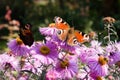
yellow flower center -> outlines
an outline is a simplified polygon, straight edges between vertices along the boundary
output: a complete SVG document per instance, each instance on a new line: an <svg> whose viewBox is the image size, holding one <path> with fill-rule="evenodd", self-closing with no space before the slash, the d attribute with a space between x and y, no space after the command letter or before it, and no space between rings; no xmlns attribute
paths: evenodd
<svg viewBox="0 0 120 80"><path fill-rule="evenodd" d="M40 52L45 55L46 55L50 53L50 49L46 46L42 46L40 49Z"/></svg>
<svg viewBox="0 0 120 80"><path fill-rule="evenodd" d="M107 58L103 57L104 56L99 56L99 58L98 62L102 65L108 64L106 63L108 62Z"/></svg>
<svg viewBox="0 0 120 80"><path fill-rule="evenodd" d="M99 76L97 76L96 80L101 80L103 79Z"/></svg>
<svg viewBox="0 0 120 80"><path fill-rule="evenodd" d="M18 45L24 44L23 43L23 41L19 38L16 39Z"/></svg>
<svg viewBox="0 0 120 80"><path fill-rule="evenodd" d="M68 60L64 60L60 62L60 66L61 68L65 68L69 66L69 61Z"/></svg>

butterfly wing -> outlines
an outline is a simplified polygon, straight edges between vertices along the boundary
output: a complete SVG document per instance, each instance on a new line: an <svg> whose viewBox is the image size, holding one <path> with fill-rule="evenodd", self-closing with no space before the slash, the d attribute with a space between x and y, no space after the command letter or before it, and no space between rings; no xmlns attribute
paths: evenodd
<svg viewBox="0 0 120 80"><path fill-rule="evenodd" d="M77 30L75 32L75 36L79 43L82 43L90 41L89 40L89 35L88 35Z"/></svg>
<svg viewBox="0 0 120 80"><path fill-rule="evenodd" d="M70 29L70 27L68 23L66 22L61 18L56 16L54 19L55 23L55 27L57 28L57 35L60 40L65 41L67 37L68 33Z"/></svg>
<svg viewBox="0 0 120 80"><path fill-rule="evenodd" d="M75 32L74 28L70 28L69 32L68 33L67 40L67 44L71 46L74 46L78 44L78 42L76 38L74 32L75 34Z"/></svg>
<svg viewBox="0 0 120 80"><path fill-rule="evenodd" d="M20 26L20 34L19 35L21 40L22 38L23 43L26 45L31 46L33 44L34 40L34 39L31 29L32 26L29 24L24 25L26 26Z"/></svg>

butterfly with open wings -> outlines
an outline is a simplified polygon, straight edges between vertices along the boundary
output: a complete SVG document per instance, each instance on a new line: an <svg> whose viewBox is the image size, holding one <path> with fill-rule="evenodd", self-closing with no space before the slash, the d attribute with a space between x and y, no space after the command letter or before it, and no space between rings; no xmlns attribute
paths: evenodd
<svg viewBox="0 0 120 80"><path fill-rule="evenodd" d="M54 18L55 23L52 23L48 26L50 27L45 28L44 26L44 28L40 28L40 32L45 35L51 36L55 34L56 32L57 37L59 40L67 42L68 45L72 46L80 44L87 42L89 42L91 36L88 34L86 34L78 30L75 30L74 27L70 27L70 25L60 17L57 16L55 17Z"/></svg>
<svg viewBox="0 0 120 80"><path fill-rule="evenodd" d="M59 30L57 30L57 35L60 40L65 41L66 41L68 45L73 46L79 43L84 43L89 41L89 35L86 34L81 32L78 30L74 30L73 26L72 29L69 24L66 22L60 17L57 17L57 15L54 19L55 23L55 27Z"/></svg>

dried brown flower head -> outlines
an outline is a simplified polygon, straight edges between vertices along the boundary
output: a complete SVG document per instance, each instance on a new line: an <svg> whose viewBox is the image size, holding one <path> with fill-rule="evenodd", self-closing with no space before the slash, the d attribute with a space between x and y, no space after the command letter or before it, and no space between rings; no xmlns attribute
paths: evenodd
<svg viewBox="0 0 120 80"><path fill-rule="evenodd" d="M115 21L115 19L111 17L105 17L104 19L103 17L103 22L108 23L114 23Z"/></svg>

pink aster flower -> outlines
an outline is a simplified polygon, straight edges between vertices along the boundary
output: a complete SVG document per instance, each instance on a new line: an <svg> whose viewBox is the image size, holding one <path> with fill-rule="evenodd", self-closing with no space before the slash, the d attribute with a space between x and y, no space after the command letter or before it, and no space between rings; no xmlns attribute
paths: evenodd
<svg viewBox="0 0 120 80"><path fill-rule="evenodd" d="M10 41L7 45L8 45L8 49L9 47L10 49L14 55L20 56L24 56L28 54L29 52L29 48L24 45L23 41L19 38L15 39L14 39Z"/></svg>
<svg viewBox="0 0 120 80"><path fill-rule="evenodd" d="M31 71L31 72L36 74L39 75L40 74L42 69L40 68L41 64L38 60L31 57L32 58L27 58L24 62L22 69L24 72L24 70Z"/></svg>
<svg viewBox="0 0 120 80"><path fill-rule="evenodd" d="M20 69L20 67L18 59L14 58L16 57L10 56L8 54L4 53L5 54L1 54L0 57L0 70L12 69L13 70L19 71Z"/></svg>
<svg viewBox="0 0 120 80"><path fill-rule="evenodd" d="M52 69L50 71L49 69L47 73L46 74L46 80L55 80L60 79L59 76L59 74L56 70Z"/></svg>
<svg viewBox="0 0 120 80"><path fill-rule="evenodd" d="M108 62L107 58L106 58L103 56L102 55L98 56L96 56L98 55L94 56L88 58L88 63L87 63L92 73L94 72L97 76L106 76L108 73L108 67L107 60Z"/></svg>
<svg viewBox="0 0 120 80"><path fill-rule="evenodd" d="M55 68L57 72L58 72L61 79L67 79L65 80L70 79L74 77L75 77L78 72L78 67L76 61L65 59L63 60L58 61L58 63L57 63Z"/></svg>
<svg viewBox="0 0 120 80"><path fill-rule="evenodd" d="M38 43L37 46L36 46L32 49L35 50L36 54L34 55L32 55L32 57L37 58L39 60L40 60L41 63L46 64L50 64L54 62L58 57L58 54L57 45L50 41L45 42L47 43Z"/></svg>
<svg viewBox="0 0 120 80"><path fill-rule="evenodd" d="M79 71L76 77L77 77L77 80L91 80L91 77L87 74L89 74L90 70L86 65L84 68L79 69Z"/></svg>

